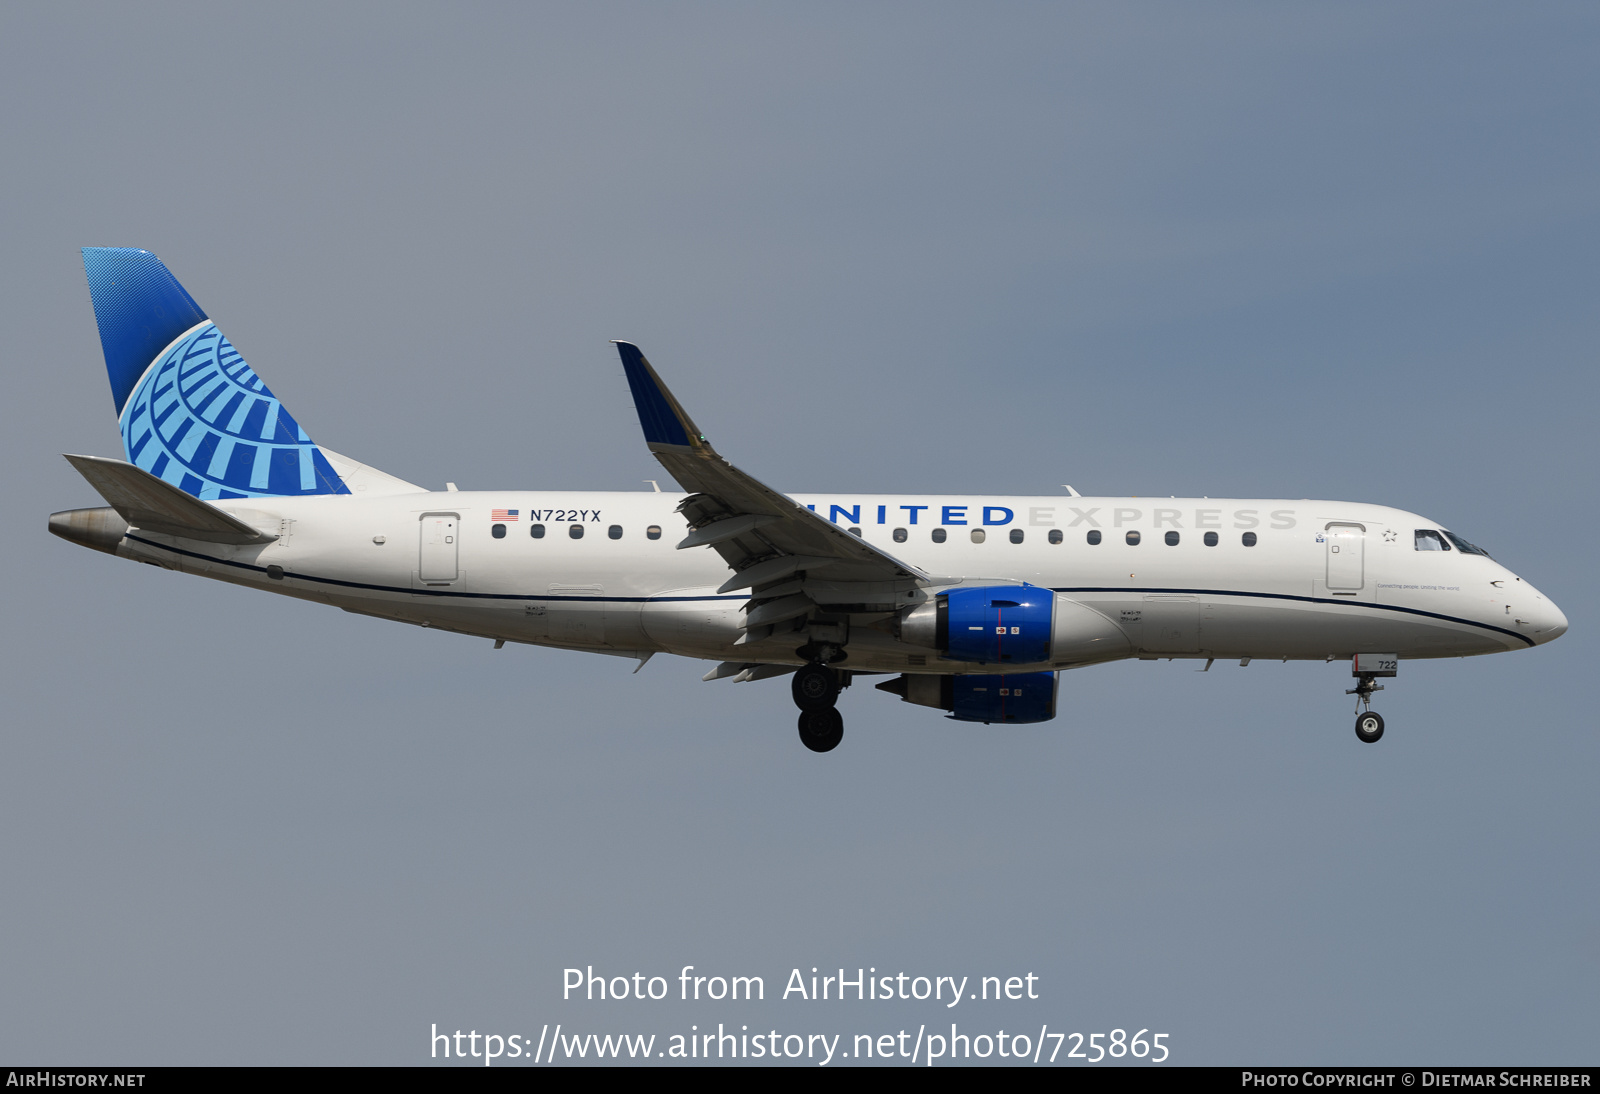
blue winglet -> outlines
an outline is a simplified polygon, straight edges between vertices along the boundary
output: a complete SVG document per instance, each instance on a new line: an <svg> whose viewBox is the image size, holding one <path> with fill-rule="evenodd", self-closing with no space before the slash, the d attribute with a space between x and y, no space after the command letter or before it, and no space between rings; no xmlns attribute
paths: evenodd
<svg viewBox="0 0 1600 1094"><path fill-rule="evenodd" d="M201 500L351 493L326 457L162 263L149 251L123 248L83 248L83 257L128 461Z"/></svg>
<svg viewBox="0 0 1600 1094"><path fill-rule="evenodd" d="M705 440L660 380L637 346L617 340L616 345L620 355L647 443L685 447L699 447Z"/></svg>

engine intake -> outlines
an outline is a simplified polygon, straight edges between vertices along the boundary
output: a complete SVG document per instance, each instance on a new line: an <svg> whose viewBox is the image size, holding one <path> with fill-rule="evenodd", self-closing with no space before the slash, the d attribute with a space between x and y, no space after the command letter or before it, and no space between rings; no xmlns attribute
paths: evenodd
<svg viewBox="0 0 1600 1094"><path fill-rule="evenodd" d="M944 660L1001 665L1085 663L1125 656L1131 648L1124 633L1103 615L1069 598L1033 585L957 587L901 616L899 636L904 643L936 650Z"/></svg>

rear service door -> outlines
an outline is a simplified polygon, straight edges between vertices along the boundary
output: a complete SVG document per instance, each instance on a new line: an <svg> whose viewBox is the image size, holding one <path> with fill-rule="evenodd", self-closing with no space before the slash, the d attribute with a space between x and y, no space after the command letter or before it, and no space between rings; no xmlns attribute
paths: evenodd
<svg viewBox="0 0 1600 1094"><path fill-rule="evenodd" d="M454 513L429 513L421 516L418 576L426 584L450 584L458 578L459 515Z"/></svg>

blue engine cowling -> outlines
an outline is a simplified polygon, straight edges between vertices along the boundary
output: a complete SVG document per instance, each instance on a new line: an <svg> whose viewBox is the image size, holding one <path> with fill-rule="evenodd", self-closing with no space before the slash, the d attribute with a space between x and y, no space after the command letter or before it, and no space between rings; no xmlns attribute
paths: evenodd
<svg viewBox="0 0 1600 1094"><path fill-rule="evenodd" d="M937 646L947 659L985 664L1015 663L1020 664L1040 663L1049 661L1053 622L1053 592L1032 585L961 587L937 597Z"/></svg>
<svg viewBox="0 0 1600 1094"><path fill-rule="evenodd" d="M989 723L1038 723L1055 718L1057 673L1051 672L1003 675L962 674L951 677L951 716L956 720Z"/></svg>
<svg viewBox="0 0 1600 1094"><path fill-rule="evenodd" d="M905 701L948 711L953 719L972 722L1018 724L1043 722L1055 718L1057 674L1052 672L1010 674L904 675L877 685L877 689L898 695Z"/></svg>

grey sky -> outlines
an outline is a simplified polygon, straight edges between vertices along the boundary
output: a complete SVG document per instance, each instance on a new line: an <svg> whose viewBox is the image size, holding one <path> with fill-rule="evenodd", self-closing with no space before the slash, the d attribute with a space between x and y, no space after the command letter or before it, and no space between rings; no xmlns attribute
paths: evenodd
<svg viewBox="0 0 1600 1094"><path fill-rule="evenodd" d="M277 5L253 13L207 5L11 5L0 11L0 96L5 374L0 470L13 519L4 602L5 761L0 772L0 1058L27 1063L423 1063L429 1025L537 1034L540 1024L668 1034L719 1022L853 1034L954 1019L973 1028L1166 1031L1179 1063L1594 1062L1600 944L1595 844L1594 455L1600 15L1589 4L1457 5ZM659 657L634 677L627 662L428 633L111 560L48 536L48 512L98 502L58 453L121 454L78 247L139 246L156 251L321 444L429 486L631 489L662 475L644 448L609 338L636 340L725 455L786 490L1028 492L1350 498L1416 509L1481 544L1560 603L1573 630L1553 646L1484 659L1411 663L1379 698L1390 732L1376 748L1355 741L1345 665L1126 663L1066 675L1058 720L1017 730L960 725L857 686L844 697L845 744L822 758L800 747L785 684L700 684L701 664ZM1039 976L1042 999L991 1011L772 1002L791 967ZM770 1001L753 1007L560 1004L562 967L672 974L682 966L766 976Z"/></svg>

